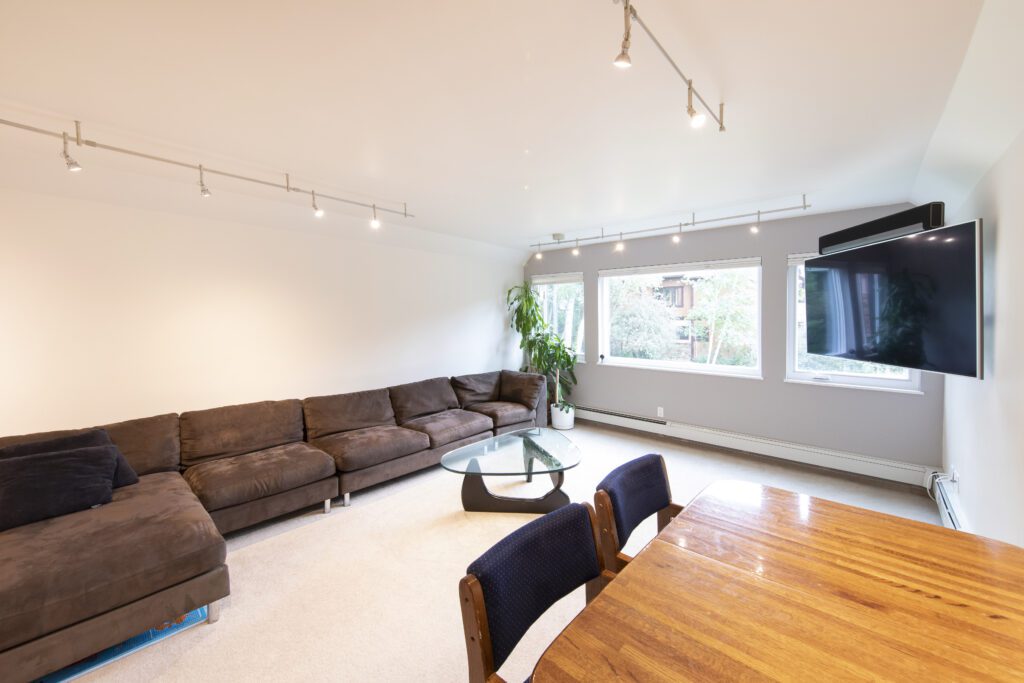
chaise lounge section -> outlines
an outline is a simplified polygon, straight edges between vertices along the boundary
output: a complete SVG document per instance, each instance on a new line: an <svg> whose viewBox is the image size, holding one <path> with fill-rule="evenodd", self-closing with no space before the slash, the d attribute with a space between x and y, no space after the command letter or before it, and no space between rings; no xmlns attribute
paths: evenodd
<svg viewBox="0 0 1024 683"><path fill-rule="evenodd" d="M0 671L4 680L27 682L229 595L225 542L205 509L179 474L179 428L176 414L127 421L103 427L140 478L138 483L115 489L110 504L0 531ZM88 430L69 430L1 438L0 447L78 434Z"/></svg>

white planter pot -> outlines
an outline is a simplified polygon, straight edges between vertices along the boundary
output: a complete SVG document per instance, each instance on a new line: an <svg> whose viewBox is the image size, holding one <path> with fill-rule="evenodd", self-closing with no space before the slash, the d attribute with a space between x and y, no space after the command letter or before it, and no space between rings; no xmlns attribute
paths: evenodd
<svg viewBox="0 0 1024 683"><path fill-rule="evenodd" d="M568 412L561 410L556 404L551 404L551 426L556 429L563 430L568 430L574 427L575 408L570 407Z"/></svg>

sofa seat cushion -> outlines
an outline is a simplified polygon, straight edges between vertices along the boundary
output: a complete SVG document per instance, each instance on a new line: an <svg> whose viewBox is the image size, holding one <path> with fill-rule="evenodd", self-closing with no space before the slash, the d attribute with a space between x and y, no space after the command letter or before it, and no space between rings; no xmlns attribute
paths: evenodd
<svg viewBox="0 0 1024 683"><path fill-rule="evenodd" d="M422 432L429 437L431 447L436 448L458 440L473 436L493 429L493 421L488 417L480 413L457 409L452 409L418 418L402 424L405 428Z"/></svg>
<svg viewBox="0 0 1024 683"><path fill-rule="evenodd" d="M336 465L331 457L319 449L302 442L296 442L242 455L210 461L189 468L182 474L206 509L212 511L261 499L312 483L334 475Z"/></svg>
<svg viewBox="0 0 1024 683"><path fill-rule="evenodd" d="M362 469L428 449L430 445L430 438L422 432L393 426L376 426L332 435L311 441L315 445L333 456L339 472L349 472Z"/></svg>
<svg viewBox="0 0 1024 683"><path fill-rule="evenodd" d="M501 427L535 419L535 411L519 403L504 401L480 402L470 406L466 410L486 415L492 419L495 427Z"/></svg>
<svg viewBox="0 0 1024 683"><path fill-rule="evenodd" d="M200 575L225 563L225 544L212 519L178 473L159 473L141 477L137 485L116 489L107 505L21 526L0 533L0 652L67 626L134 601Z"/></svg>

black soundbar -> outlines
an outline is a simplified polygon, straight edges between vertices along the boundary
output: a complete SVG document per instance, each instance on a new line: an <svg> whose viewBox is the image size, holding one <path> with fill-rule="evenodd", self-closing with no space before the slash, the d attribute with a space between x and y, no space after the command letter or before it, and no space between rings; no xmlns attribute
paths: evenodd
<svg viewBox="0 0 1024 683"><path fill-rule="evenodd" d="M944 226L944 202L931 202L923 205L823 236L819 238L819 253L825 255L898 237L916 233Z"/></svg>

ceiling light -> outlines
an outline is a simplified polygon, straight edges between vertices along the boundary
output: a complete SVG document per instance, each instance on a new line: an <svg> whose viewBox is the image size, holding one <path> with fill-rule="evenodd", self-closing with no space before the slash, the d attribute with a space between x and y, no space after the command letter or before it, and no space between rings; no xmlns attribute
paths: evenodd
<svg viewBox="0 0 1024 683"><path fill-rule="evenodd" d="M579 241L577 238L575 246L572 250L572 252L571 252L573 256L579 256L580 252L579 247Z"/></svg>
<svg viewBox="0 0 1024 683"><path fill-rule="evenodd" d="M82 170L81 165L68 154L68 137L67 133L62 133L63 147L62 157L64 160L68 171L73 172L78 172Z"/></svg>
<svg viewBox="0 0 1024 683"><path fill-rule="evenodd" d="M681 239L680 234L676 234L672 236L672 242L676 244L680 243Z"/></svg>
<svg viewBox="0 0 1024 683"><path fill-rule="evenodd" d="M204 170L202 165L198 165L199 173L199 180L200 192L201 196L205 198L211 196L211 192L205 184L204 179Z"/></svg>
<svg viewBox="0 0 1024 683"><path fill-rule="evenodd" d="M616 252L620 252L624 251L625 246L622 237L622 233L620 233L620 237L619 241L615 244L614 249Z"/></svg>
<svg viewBox="0 0 1024 683"><path fill-rule="evenodd" d="M542 260L543 258L543 253L539 250L535 253L534 258L537 260Z"/></svg>
<svg viewBox="0 0 1024 683"><path fill-rule="evenodd" d="M757 212L757 223L756 223L750 227L750 231L753 235L759 233L759 226L761 214L760 209Z"/></svg>
<svg viewBox="0 0 1024 683"><path fill-rule="evenodd" d="M373 205L372 210L373 210L372 217L370 221L370 227L373 229L379 229L381 226L381 221L377 218L376 207L377 206Z"/></svg>
<svg viewBox="0 0 1024 683"><path fill-rule="evenodd" d="M311 191L313 213L316 218L322 218L324 215L324 210L318 207L316 200L316 196L315 191Z"/></svg>
<svg viewBox="0 0 1024 683"><path fill-rule="evenodd" d="M624 34L620 53L615 59L613 64L620 69L628 69L631 65L631 60L629 54L631 31L631 9L629 0L624 0Z"/></svg>
<svg viewBox="0 0 1024 683"><path fill-rule="evenodd" d="M672 236L672 242L675 244L679 244L681 241L681 236L683 224L681 222L678 226L678 232Z"/></svg>
<svg viewBox="0 0 1024 683"><path fill-rule="evenodd" d="M706 124L707 120L706 114L702 113L696 113L691 115L690 120L690 124L692 128L697 129L701 128Z"/></svg>

